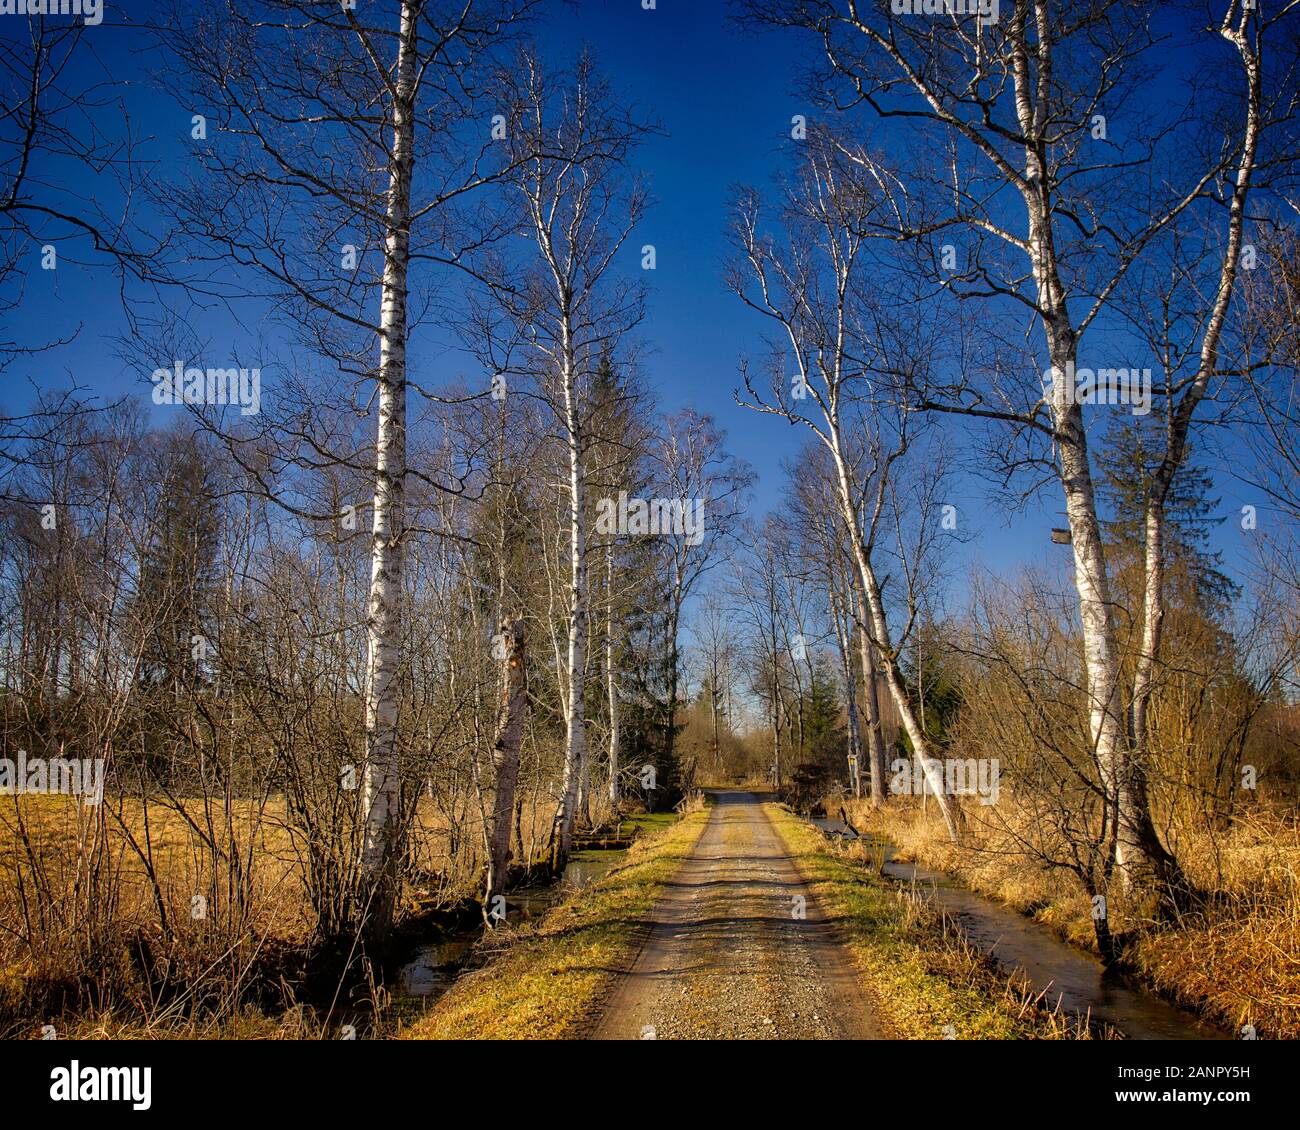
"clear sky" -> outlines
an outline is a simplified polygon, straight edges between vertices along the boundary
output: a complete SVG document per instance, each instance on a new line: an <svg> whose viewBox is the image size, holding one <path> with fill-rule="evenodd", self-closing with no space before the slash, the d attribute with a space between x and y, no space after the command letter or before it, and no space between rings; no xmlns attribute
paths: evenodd
<svg viewBox="0 0 1300 1130"><path fill-rule="evenodd" d="M763 353L762 327L722 285L727 202L739 182L764 187L792 158L791 115L812 112L799 93L803 44L787 36L753 35L737 27L720 0L662 0L649 12L636 0L581 0L549 5L539 36L553 62L572 55L584 43L592 47L618 89L663 127L664 135L650 139L636 157L657 201L627 255L634 266L642 243L655 244L658 268L651 274L644 371L665 410L691 405L714 416L727 430L732 450L757 470L756 515L779 503L784 461L794 455L807 438L803 431L734 405L738 358ZM153 359L123 362L111 340L123 330L120 308L104 271L90 271L65 258L56 272L41 271L33 250L18 324L10 334L51 338L81 327L74 342L18 364L1 376L7 400L17 398L29 377L43 385L65 384L70 378L107 398L127 393L145 396ZM95 57L82 64L119 83L136 132L150 138L145 148L165 177L170 161L186 160L191 108L178 105L154 83L150 57L136 55L142 37L121 23L147 20L151 0L121 6L106 3L104 24L89 38ZM971 520L972 542L960 549L957 560L976 559L1001 570L1021 562L1068 561L1069 549L1050 545L1048 529L1061 524L1059 491L1048 490L1037 508L1010 518L986 503L977 477L961 478L953 501ZM1224 477L1218 487L1229 518L1217 535L1232 574L1243 537L1234 516L1251 492ZM466 368L465 360L431 344L428 352L411 360L423 372L452 379ZM22 20L0 25L0 36L20 33ZM218 320L207 331L222 332Z"/></svg>

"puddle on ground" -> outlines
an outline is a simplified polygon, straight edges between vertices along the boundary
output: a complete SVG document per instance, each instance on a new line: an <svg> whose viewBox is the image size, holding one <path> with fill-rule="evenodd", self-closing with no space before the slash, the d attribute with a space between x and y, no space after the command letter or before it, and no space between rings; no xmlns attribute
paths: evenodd
<svg viewBox="0 0 1300 1130"><path fill-rule="evenodd" d="M399 978L400 991L404 996L435 999L446 991L454 977L460 962L464 960L472 945L472 939L465 937L420 947L410 961L400 969Z"/></svg>
<svg viewBox="0 0 1300 1130"><path fill-rule="evenodd" d="M539 916L562 899L595 883L627 854L625 850L588 850L573 852L560 880L541 886L517 889L506 893L506 920L517 925ZM446 936L438 942L419 947L398 973L399 992L403 995L433 1001L447 991L483 928L476 925Z"/></svg>

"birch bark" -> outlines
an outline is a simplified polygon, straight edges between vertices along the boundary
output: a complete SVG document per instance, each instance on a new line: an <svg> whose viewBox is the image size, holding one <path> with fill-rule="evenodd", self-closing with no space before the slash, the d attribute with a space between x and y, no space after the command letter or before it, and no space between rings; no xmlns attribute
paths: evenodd
<svg viewBox="0 0 1300 1130"><path fill-rule="evenodd" d="M585 684L588 636L587 577L587 547L585 521L586 478L581 439L581 425L572 341L571 312L561 308L561 386L569 467L569 553L570 575L568 618L569 622L567 663L569 692L566 715L566 742L560 800L553 823L553 865L557 865L570 851L580 775L586 755Z"/></svg>
<svg viewBox="0 0 1300 1130"><path fill-rule="evenodd" d="M398 673L403 554L403 508L406 467L406 348L411 186L413 166L416 8L403 2L395 77L385 219L384 261L381 300L376 467L367 627L368 654L365 699L366 746L361 801L363 828L361 850L362 910L379 932L386 928L395 907L401 831L398 720Z"/></svg>
<svg viewBox="0 0 1300 1130"><path fill-rule="evenodd" d="M612 542L606 547L605 564L606 629L604 653L606 685L609 715L608 780L608 796L611 807L616 813L620 798L619 778L621 743L619 695L615 662L614 606L613 587L614 570L613 565L614 551Z"/></svg>

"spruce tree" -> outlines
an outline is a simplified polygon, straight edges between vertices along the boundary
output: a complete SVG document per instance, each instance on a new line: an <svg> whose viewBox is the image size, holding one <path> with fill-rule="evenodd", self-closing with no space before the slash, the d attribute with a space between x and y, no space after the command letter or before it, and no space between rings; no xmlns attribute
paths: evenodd
<svg viewBox="0 0 1300 1130"><path fill-rule="evenodd" d="M1195 605L1207 616L1217 620L1237 594L1237 587L1221 570L1222 554L1209 548L1210 533L1224 518L1214 516L1220 499L1211 496L1213 481L1205 466L1195 461L1189 448L1187 460L1173 479L1166 501L1166 550L1170 576L1185 578ZM1099 491L1107 513L1102 525L1109 552L1141 560L1143 554L1146 498L1163 446L1155 417L1143 421L1136 418L1120 418L1110 426L1101 460Z"/></svg>

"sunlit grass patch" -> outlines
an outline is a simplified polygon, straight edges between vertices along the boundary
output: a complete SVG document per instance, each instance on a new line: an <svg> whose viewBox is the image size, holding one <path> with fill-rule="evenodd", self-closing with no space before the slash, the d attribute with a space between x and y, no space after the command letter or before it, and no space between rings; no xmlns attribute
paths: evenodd
<svg viewBox="0 0 1300 1130"><path fill-rule="evenodd" d="M830 843L816 830L784 808L769 803L767 811L813 893L838 926L886 1023L901 1037L925 1039L1017 1039L1072 1038L1086 1034L1074 1022L1037 1008L1020 988L998 972L953 931L945 928L941 916L920 899L878 877L878 866L861 847L839 848Z"/></svg>
<svg viewBox="0 0 1300 1130"><path fill-rule="evenodd" d="M485 942L486 965L465 974L423 1015L399 1026L401 1037L422 1039L573 1039L594 1016L603 996L630 959L641 923L662 895L664 886L691 852L708 819L708 812L698 808L670 827L633 844L625 863L539 920L500 940L493 938ZM674 819L670 816L643 822L662 825ZM501 946L495 954L486 951L488 946Z"/></svg>

